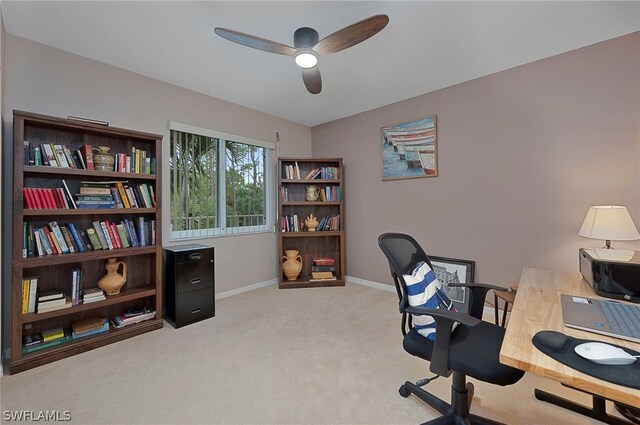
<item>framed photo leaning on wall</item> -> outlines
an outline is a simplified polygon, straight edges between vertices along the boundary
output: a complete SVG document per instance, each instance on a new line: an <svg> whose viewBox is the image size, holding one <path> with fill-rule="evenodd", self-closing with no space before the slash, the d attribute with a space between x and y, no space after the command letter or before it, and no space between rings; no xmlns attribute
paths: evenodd
<svg viewBox="0 0 640 425"><path fill-rule="evenodd" d="M435 256L429 256L435 275L443 285L443 289L454 303L456 308L461 312L468 313L470 308L470 289L462 287L449 287L449 283L473 283L475 272L475 261Z"/></svg>

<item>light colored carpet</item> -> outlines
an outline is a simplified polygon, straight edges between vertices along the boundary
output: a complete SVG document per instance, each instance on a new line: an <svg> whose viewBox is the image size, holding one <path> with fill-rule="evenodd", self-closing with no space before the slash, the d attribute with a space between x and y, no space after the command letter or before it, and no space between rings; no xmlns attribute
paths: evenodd
<svg viewBox="0 0 640 425"><path fill-rule="evenodd" d="M163 329L18 374L1 378L1 410L69 410L74 424L418 424L435 417L436 412L414 397L405 399L398 395L398 388L406 380L416 380L430 375L427 363L404 353L401 342L400 321L395 294L353 284L340 288L280 290L272 286L217 301L215 317L177 330L166 325ZM562 388L559 384L527 374L517 385L500 387L474 382L477 388L471 412L511 424L581 424L600 423L533 399L533 388L537 387L588 403L586 395ZM449 378L439 378L427 388L440 397L449 400Z"/></svg>

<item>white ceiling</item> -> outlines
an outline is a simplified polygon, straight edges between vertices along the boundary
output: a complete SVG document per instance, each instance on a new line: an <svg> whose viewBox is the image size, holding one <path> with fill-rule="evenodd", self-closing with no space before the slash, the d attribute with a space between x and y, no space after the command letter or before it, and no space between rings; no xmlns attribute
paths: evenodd
<svg viewBox="0 0 640 425"><path fill-rule="evenodd" d="M331 121L553 55L640 30L640 2L442 2L392 1L318 2L314 1L256 2L120 2L31 2L6 0L1 3L6 32L309 126ZM321 56L319 62L323 80L323 91L317 95L309 94L304 87L299 70L291 57L272 54L235 44L214 35L213 27L221 26L291 45L293 33L298 27L311 26L319 32L321 38L345 26L381 12L390 16L390 23L382 32L360 44L338 53Z"/></svg>

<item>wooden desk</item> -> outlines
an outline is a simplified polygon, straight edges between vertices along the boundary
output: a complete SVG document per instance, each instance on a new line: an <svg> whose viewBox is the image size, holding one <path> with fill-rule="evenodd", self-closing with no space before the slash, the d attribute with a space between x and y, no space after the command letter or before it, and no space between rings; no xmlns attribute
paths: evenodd
<svg viewBox="0 0 640 425"><path fill-rule="evenodd" d="M587 282L582 278L581 274L529 268L524 267L500 354L501 363L545 377L590 394L632 406L640 406L640 391L607 382L582 373L558 362L535 348L530 340L539 330L554 330L576 338L595 340L612 343L640 351L640 344L602 335L569 328L563 324L560 294L578 295L598 299L604 299L595 294Z"/></svg>

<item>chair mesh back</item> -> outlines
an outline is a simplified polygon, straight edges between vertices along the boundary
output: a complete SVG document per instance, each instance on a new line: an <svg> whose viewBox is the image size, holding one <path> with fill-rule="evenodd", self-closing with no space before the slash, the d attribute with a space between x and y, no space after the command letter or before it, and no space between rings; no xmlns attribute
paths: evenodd
<svg viewBox="0 0 640 425"><path fill-rule="evenodd" d="M391 271L400 277L404 274L410 274L419 261L425 261L431 266L429 259L418 243L409 235L397 233L385 233L379 237L379 245L389 262Z"/></svg>
<svg viewBox="0 0 640 425"><path fill-rule="evenodd" d="M412 327L412 317L406 313L406 308L409 306L406 287L402 274L411 274L415 267L420 261L424 261L431 267L431 263L423 250L417 242L409 235L397 233L386 233L379 236L378 243L385 256L387 257L399 300L399 310L402 314L401 330L404 336Z"/></svg>

